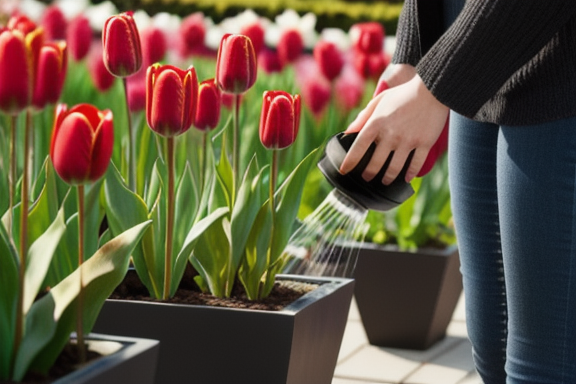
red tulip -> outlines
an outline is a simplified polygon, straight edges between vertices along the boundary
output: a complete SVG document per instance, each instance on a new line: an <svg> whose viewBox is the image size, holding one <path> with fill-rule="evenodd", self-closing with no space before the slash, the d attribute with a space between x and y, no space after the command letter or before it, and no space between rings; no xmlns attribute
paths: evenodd
<svg viewBox="0 0 576 384"><path fill-rule="evenodd" d="M146 76L145 72L141 71L127 78L127 97L128 107L131 112L135 112L140 111L145 109L146 103Z"/></svg>
<svg viewBox="0 0 576 384"><path fill-rule="evenodd" d="M300 96L297 94L293 96L284 91L265 91L263 97L263 103L259 131L261 143L268 149L281 149L290 146L295 140L298 133L299 127L301 105L300 102Z"/></svg>
<svg viewBox="0 0 576 384"><path fill-rule="evenodd" d="M350 30L350 35L354 49L366 53L378 53L382 51L384 46L384 38L385 36L384 27L380 24L376 22L364 22L362 23L358 23L353 25Z"/></svg>
<svg viewBox="0 0 576 384"><path fill-rule="evenodd" d="M244 26L240 29L240 34L249 37L251 41L256 55L258 56L261 51L265 45L264 36L265 38L265 31L260 22L255 22Z"/></svg>
<svg viewBox="0 0 576 384"><path fill-rule="evenodd" d="M214 79L210 79L202 82L199 87L198 94L198 101L194 124L195 127L201 130L212 129L218 125L220 119L221 101L221 93Z"/></svg>
<svg viewBox="0 0 576 384"><path fill-rule="evenodd" d="M34 82L38 58L43 39L42 30L24 17L10 19L8 28L0 29L0 109L6 113L14 115L19 113L31 103Z"/></svg>
<svg viewBox="0 0 576 384"><path fill-rule="evenodd" d="M155 64L148 68L146 76L146 116L148 124L152 130L163 136L170 137L178 135L188 130L193 123L196 114L198 91L199 86L195 69L191 67L184 71L174 66Z"/></svg>
<svg viewBox="0 0 576 384"><path fill-rule="evenodd" d="M67 67L67 54L66 43L62 41L46 43L42 48L40 54L38 69L32 101L33 106L39 109L44 108L48 103L52 104L57 102L60 97L66 75Z"/></svg>
<svg viewBox="0 0 576 384"><path fill-rule="evenodd" d="M69 51L75 61L80 61L88 54L92 41L92 30L88 18L80 14L69 23L67 31L67 39Z"/></svg>
<svg viewBox="0 0 576 384"><path fill-rule="evenodd" d="M88 57L88 67L91 78L96 88L101 92L105 92L109 90L112 86L114 84L115 78L108 70L105 65L103 60L102 49L101 44L96 44L91 50Z"/></svg>
<svg viewBox="0 0 576 384"><path fill-rule="evenodd" d="M186 57L199 51L200 51L204 48L205 44L206 27L204 23L204 17L202 13L196 12L183 19L180 28L181 50L181 56Z"/></svg>
<svg viewBox="0 0 576 384"><path fill-rule="evenodd" d="M314 115L314 116L319 117L328 105L331 98L331 88L329 83L327 83L325 79L317 79L311 78L302 85L302 98L304 102Z"/></svg>
<svg viewBox="0 0 576 384"><path fill-rule="evenodd" d="M322 40L315 45L313 52L314 57L318 64L321 71L326 78L331 81L340 75L341 72L344 65L344 59L342 54L334 43Z"/></svg>
<svg viewBox="0 0 576 384"><path fill-rule="evenodd" d="M142 31L141 35L141 40L143 56L143 61L146 68L150 65L163 60L166 54L167 50L166 38L164 32L160 29L153 26Z"/></svg>
<svg viewBox="0 0 576 384"><path fill-rule="evenodd" d="M65 40L66 36L67 22L64 14L59 7L55 5L51 5L46 8L42 16L40 23L44 29L45 33L45 36L48 41L55 40Z"/></svg>
<svg viewBox="0 0 576 384"><path fill-rule="evenodd" d="M253 86L256 80L257 71L256 58L253 46L249 38L243 35L235 34L226 34L222 39L219 48L216 67L216 80L219 87L222 91L230 93L239 94L244 93Z"/></svg>
<svg viewBox="0 0 576 384"><path fill-rule="evenodd" d="M83 184L87 182L98 180L106 172L112 154L114 137L113 128L112 112L108 110L100 111L95 107L89 104L80 104L68 110L66 104L61 104L57 107L51 143L50 154L55 170L64 181L70 184Z"/></svg>
<svg viewBox="0 0 576 384"><path fill-rule="evenodd" d="M102 33L103 59L106 67L115 77L126 77L136 72L141 68L142 62L142 52L140 39L137 27L131 13L122 13L122 14L110 17L106 21Z"/></svg>
<svg viewBox="0 0 576 384"><path fill-rule="evenodd" d="M283 64L280 60L277 52L267 48L263 48L258 56L258 63L259 67L263 69L267 73L269 74L277 72L281 72L283 68Z"/></svg>
<svg viewBox="0 0 576 384"><path fill-rule="evenodd" d="M280 60L284 64L293 63L302 53L304 48L304 44L303 39L299 31L292 29L288 29L282 33L278 42L277 46L277 50Z"/></svg>
<svg viewBox="0 0 576 384"><path fill-rule="evenodd" d="M389 57L382 51L378 53L370 53L356 52L354 59L354 65L357 71L363 78L368 79L377 79L384 71L388 65L390 61Z"/></svg>

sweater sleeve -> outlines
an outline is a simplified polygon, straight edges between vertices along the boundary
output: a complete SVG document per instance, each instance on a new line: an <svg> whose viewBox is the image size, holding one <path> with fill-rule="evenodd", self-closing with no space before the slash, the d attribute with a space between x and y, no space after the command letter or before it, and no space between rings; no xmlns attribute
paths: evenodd
<svg viewBox="0 0 576 384"><path fill-rule="evenodd" d="M439 39L417 64L417 71L428 88L439 101L463 115L473 117L484 104L497 93L514 73L538 54L576 13L576 0L557 0L550 2L539 0L469 0L455 22Z"/></svg>
<svg viewBox="0 0 576 384"><path fill-rule="evenodd" d="M399 20L396 38L396 47L392 62L397 63L409 64L416 66L422 57L438 39L443 32L443 0L405 0L404 5Z"/></svg>

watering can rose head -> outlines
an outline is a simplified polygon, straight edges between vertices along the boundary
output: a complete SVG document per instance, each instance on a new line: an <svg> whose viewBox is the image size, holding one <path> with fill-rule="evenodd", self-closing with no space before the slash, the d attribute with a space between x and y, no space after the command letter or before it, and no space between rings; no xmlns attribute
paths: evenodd
<svg viewBox="0 0 576 384"><path fill-rule="evenodd" d="M102 35L103 57L104 63L109 72L115 76L120 77L125 77L135 73L142 67L142 52L141 43L137 27L131 12L113 16L107 19L104 25Z"/></svg>
<svg viewBox="0 0 576 384"><path fill-rule="evenodd" d="M235 94L240 94L245 92L253 86L257 77L257 63L254 48L249 37L238 34L226 34L221 40L219 48L216 66L216 78L218 86L222 91Z"/></svg>
<svg viewBox="0 0 576 384"><path fill-rule="evenodd" d="M280 149L288 147L295 141L299 128L301 106L300 95L292 95L284 91L265 91L263 97L262 111L259 131L261 143L267 148L272 149Z"/></svg>
<svg viewBox="0 0 576 384"><path fill-rule="evenodd" d="M192 66L185 70L169 65L154 64L148 68L146 78L146 116L148 124L153 131L165 137L172 137L183 133L189 129L193 123L196 115L198 92L198 82L196 72Z"/></svg>
<svg viewBox="0 0 576 384"><path fill-rule="evenodd" d="M110 110L99 111L96 107L89 104L79 104L69 110L65 104L60 104L57 108L50 150L50 154L55 170L64 181L70 184L81 184L99 179L106 171L111 158L114 138L112 114Z"/></svg>

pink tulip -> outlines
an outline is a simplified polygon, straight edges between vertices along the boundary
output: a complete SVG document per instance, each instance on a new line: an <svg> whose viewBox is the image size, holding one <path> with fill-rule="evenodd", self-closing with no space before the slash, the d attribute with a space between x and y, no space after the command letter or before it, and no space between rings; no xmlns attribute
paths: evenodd
<svg viewBox="0 0 576 384"><path fill-rule="evenodd" d="M88 57L88 63L87 63L91 79L96 88L101 92L105 92L109 90L112 86L114 84L115 78L108 70L105 65L103 60L102 49L101 44L95 44L93 48L90 51Z"/></svg>
<svg viewBox="0 0 576 384"><path fill-rule="evenodd" d="M187 57L200 51L205 47L205 43L206 27L204 23L204 17L202 13L196 12L183 19L180 27L181 51L180 53L183 57Z"/></svg>
<svg viewBox="0 0 576 384"><path fill-rule="evenodd" d="M93 37L92 29L87 18L82 15L80 15L73 19L72 19L68 25L67 34L68 49L72 57L75 61L79 61L86 57L90 49Z"/></svg>
<svg viewBox="0 0 576 384"><path fill-rule="evenodd" d="M258 56L258 66L264 70L268 74L274 73L281 72L283 68L283 65L278 55L277 51L274 51L265 47L260 51L260 53Z"/></svg>
<svg viewBox="0 0 576 384"><path fill-rule="evenodd" d="M141 39L144 68L146 68L150 65L163 60L167 51L167 44L164 32L158 28L154 27L149 27L151 28L144 29L140 35Z"/></svg>
<svg viewBox="0 0 576 384"><path fill-rule="evenodd" d="M49 5L45 10L42 16L40 24L44 29L45 33L45 37L48 41L55 40L66 40L67 21L63 13L59 7L55 5Z"/></svg>
<svg viewBox="0 0 576 384"><path fill-rule="evenodd" d="M294 62L302 53L304 48L304 44L302 36L298 30L292 29L288 29L282 33L278 42L277 49L280 60L284 65Z"/></svg>

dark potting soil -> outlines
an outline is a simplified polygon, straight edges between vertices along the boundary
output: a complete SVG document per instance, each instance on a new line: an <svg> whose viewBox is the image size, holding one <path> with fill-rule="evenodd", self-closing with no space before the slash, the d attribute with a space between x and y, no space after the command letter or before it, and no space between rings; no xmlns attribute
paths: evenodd
<svg viewBox="0 0 576 384"><path fill-rule="evenodd" d="M276 282L270 295L264 299L258 300L249 300L243 288L239 283L235 285L230 298L219 298L207 293L201 292L197 286L192 280L192 276L187 273L184 277L174 297L167 300L161 300L150 297L146 288L141 282L135 271L130 270L123 281L115 290L109 299L151 301L181 304L215 306L259 310L276 311L280 310L305 294L317 288L317 284L296 281L282 280Z"/></svg>
<svg viewBox="0 0 576 384"><path fill-rule="evenodd" d="M52 382L77 370L79 366L78 351L75 343L68 343L65 347L49 371L47 376L31 372L26 375L23 380L19 382L7 381L0 381L0 384L47 384ZM98 353L93 351L87 350L86 353L87 363L89 363L93 360L102 356Z"/></svg>

